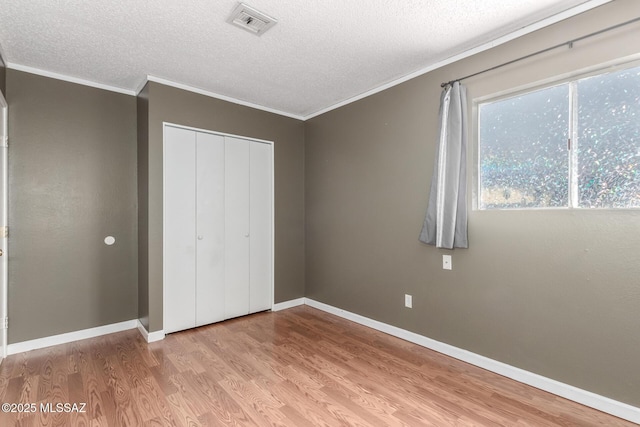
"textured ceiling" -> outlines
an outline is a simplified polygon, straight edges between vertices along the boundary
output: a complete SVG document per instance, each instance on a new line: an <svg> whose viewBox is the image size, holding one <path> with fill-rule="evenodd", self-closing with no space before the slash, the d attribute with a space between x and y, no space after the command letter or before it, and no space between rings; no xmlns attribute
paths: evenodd
<svg viewBox="0 0 640 427"><path fill-rule="evenodd" d="M11 66L32 68L133 91L138 89L148 75L303 118L456 55L581 4L604 2L580 0L370 0L245 0L247 4L276 18L279 22L260 38L225 22L238 2L234 0L58 0L0 0L0 43L5 61Z"/></svg>

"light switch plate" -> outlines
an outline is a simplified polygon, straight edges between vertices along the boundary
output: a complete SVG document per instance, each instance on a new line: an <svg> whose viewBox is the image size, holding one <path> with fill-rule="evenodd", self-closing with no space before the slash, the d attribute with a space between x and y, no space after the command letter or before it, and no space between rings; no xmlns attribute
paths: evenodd
<svg viewBox="0 0 640 427"><path fill-rule="evenodd" d="M412 308L412 295L405 294L405 307L410 308Z"/></svg>
<svg viewBox="0 0 640 427"><path fill-rule="evenodd" d="M450 255L443 255L443 264L442 268L446 270L452 270L452 256Z"/></svg>

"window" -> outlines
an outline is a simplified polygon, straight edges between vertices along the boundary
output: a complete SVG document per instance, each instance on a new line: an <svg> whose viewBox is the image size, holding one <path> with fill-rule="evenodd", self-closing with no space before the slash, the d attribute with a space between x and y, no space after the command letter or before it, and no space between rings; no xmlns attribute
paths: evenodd
<svg viewBox="0 0 640 427"><path fill-rule="evenodd" d="M484 103L479 106L479 209L543 208L640 208L640 67L585 78L505 99Z"/></svg>

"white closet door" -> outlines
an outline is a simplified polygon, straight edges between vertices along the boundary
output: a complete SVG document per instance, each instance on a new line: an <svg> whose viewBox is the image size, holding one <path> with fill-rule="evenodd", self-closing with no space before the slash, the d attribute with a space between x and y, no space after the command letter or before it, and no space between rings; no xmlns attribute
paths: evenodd
<svg viewBox="0 0 640 427"><path fill-rule="evenodd" d="M224 137L219 135L204 133L197 133L196 156L195 160L196 164L197 224L197 264L195 308L196 312L196 325L199 326L224 320L225 316L225 178L225 156Z"/></svg>
<svg viewBox="0 0 640 427"><path fill-rule="evenodd" d="M225 318L231 318L248 314L249 310L249 206L249 159L250 141L235 138L225 137L225 277Z"/></svg>
<svg viewBox="0 0 640 427"><path fill-rule="evenodd" d="M272 302L272 211L272 196L273 192L272 185L272 146L265 143L251 142L250 147L250 313L271 309Z"/></svg>
<svg viewBox="0 0 640 427"><path fill-rule="evenodd" d="M195 238L196 230L195 218L196 212L196 179L194 163L196 144L196 134L192 131L166 126L164 136L164 261L164 332L168 333L194 327L196 323L196 315L194 310L196 270Z"/></svg>

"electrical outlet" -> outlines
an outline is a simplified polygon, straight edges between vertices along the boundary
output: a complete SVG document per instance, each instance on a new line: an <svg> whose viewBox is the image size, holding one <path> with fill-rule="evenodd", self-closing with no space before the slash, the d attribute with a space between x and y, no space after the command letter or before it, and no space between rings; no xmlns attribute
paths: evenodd
<svg viewBox="0 0 640 427"><path fill-rule="evenodd" d="M452 270L452 256L450 255L443 255L443 264L442 268L446 270Z"/></svg>
<svg viewBox="0 0 640 427"><path fill-rule="evenodd" d="M410 308L412 308L412 295L405 294L405 307Z"/></svg>

